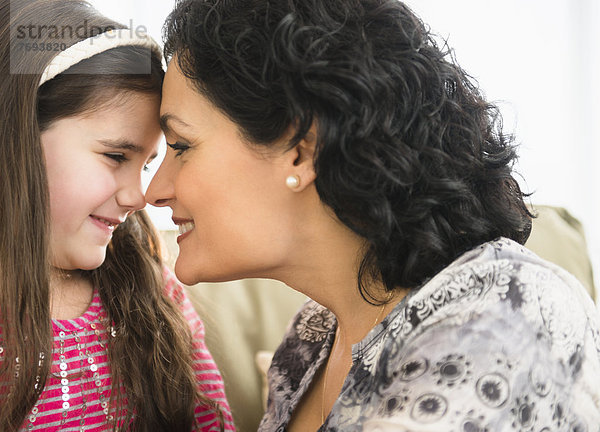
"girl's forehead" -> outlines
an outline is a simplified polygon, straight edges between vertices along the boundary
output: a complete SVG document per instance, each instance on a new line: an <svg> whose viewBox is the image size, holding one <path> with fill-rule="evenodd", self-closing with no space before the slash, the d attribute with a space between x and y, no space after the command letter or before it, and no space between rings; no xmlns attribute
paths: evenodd
<svg viewBox="0 0 600 432"><path fill-rule="evenodd" d="M161 95L158 93L151 93L128 90L111 88L107 89L100 89L94 92L87 103L83 106L82 110L78 115L82 117L93 116L100 111L110 111L115 110L119 111L125 109L135 106L140 101L147 104L154 105L157 111L160 104Z"/></svg>
<svg viewBox="0 0 600 432"><path fill-rule="evenodd" d="M158 120L159 104L158 97L149 97L145 95L131 96L127 100L121 99L107 102L100 105L96 105L75 115L58 119L52 122L41 134L54 131L63 134L80 136L88 142L93 142L118 144L123 149L130 149L138 152L145 151L147 141L155 142L160 134L160 129ZM130 143L127 145L120 145L124 143Z"/></svg>

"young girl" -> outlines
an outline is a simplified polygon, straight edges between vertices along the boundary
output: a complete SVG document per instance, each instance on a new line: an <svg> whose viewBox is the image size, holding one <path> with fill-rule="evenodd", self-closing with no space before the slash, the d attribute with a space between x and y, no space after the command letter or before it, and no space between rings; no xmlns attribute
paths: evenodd
<svg viewBox="0 0 600 432"><path fill-rule="evenodd" d="M158 238L143 211L144 203L140 173L154 156L160 135L158 112L163 74L159 47L149 38L103 17L85 3L77 1L33 1L10 2L3 0L0 7L1 108L0 147L0 270L0 431L30 430L124 430L147 431L234 430L221 378L204 343L203 325L177 281L162 268Z"/></svg>

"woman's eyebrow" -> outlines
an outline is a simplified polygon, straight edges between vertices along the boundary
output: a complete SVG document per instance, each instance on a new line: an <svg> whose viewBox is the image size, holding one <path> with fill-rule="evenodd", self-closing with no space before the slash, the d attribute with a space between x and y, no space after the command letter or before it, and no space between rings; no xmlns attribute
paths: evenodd
<svg viewBox="0 0 600 432"><path fill-rule="evenodd" d="M166 113L161 115L159 120L160 126L164 134L170 134L175 133L170 125L171 122L174 122L185 128L190 128L191 126L182 120L178 117L170 113Z"/></svg>

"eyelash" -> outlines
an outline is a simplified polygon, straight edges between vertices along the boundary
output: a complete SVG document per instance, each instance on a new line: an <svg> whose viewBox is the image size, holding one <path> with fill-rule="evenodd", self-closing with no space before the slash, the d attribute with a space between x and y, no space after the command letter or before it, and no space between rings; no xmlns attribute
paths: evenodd
<svg viewBox="0 0 600 432"><path fill-rule="evenodd" d="M104 153L105 156L119 163L120 164L128 161L129 160L124 154L120 153Z"/></svg>
<svg viewBox="0 0 600 432"><path fill-rule="evenodd" d="M118 153L105 153L104 155L109 158L115 161L119 164L121 164L128 161L129 160L124 154ZM148 172L149 168L147 164L144 164L143 169L144 172Z"/></svg>
<svg viewBox="0 0 600 432"><path fill-rule="evenodd" d="M177 152L175 156L180 156L186 151L190 148L190 146L179 142L176 142L172 144L168 143L167 144L170 148Z"/></svg>

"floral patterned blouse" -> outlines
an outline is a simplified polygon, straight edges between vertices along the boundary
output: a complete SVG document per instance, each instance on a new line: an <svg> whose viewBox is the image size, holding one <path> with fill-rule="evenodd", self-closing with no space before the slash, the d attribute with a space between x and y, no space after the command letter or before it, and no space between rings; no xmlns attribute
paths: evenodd
<svg viewBox="0 0 600 432"><path fill-rule="evenodd" d="M402 300L387 317L353 348L353 364L338 398L320 431L471 432L513 431L526 432L600 432L600 318L591 299L576 279L560 268L543 260L513 241L501 238L467 252L423 286ZM269 373L269 405L259 431L284 431L294 410L317 372L327 359L334 339L336 321L331 311L309 300L294 319L274 357Z"/></svg>

